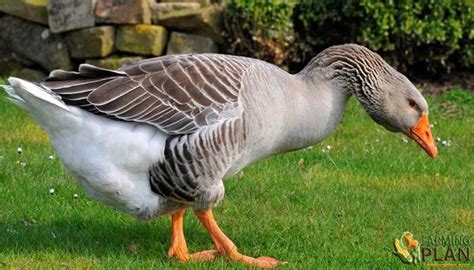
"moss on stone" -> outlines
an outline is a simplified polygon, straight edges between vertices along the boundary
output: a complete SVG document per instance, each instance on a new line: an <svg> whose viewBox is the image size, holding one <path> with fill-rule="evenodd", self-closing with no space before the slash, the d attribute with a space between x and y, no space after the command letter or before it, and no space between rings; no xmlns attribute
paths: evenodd
<svg viewBox="0 0 474 270"><path fill-rule="evenodd" d="M101 26L99 27L94 27L82 29L77 31L73 31L68 34L66 38L71 56L74 58L103 57L108 55L114 51L115 30L113 26Z"/></svg>
<svg viewBox="0 0 474 270"><path fill-rule="evenodd" d="M0 10L8 14L14 15L22 18L28 20L46 25L48 25L47 7L47 0L0 0Z"/></svg>
<svg viewBox="0 0 474 270"><path fill-rule="evenodd" d="M86 63L96 66L109 69L115 70L121 67L130 63L138 61L144 59L143 57L135 56L120 56L114 55L109 57L100 59L88 59L87 58Z"/></svg>
<svg viewBox="0 0 474 270"><path fill-rule="evenodd" d="M128 52L145 55L153 55L158 56L162 54L167 42L167 31L164 27L153 25L139 24L137 25L130 25L120 26L117 33L116 40L116 45L117 49L121 51Z"/></svg>

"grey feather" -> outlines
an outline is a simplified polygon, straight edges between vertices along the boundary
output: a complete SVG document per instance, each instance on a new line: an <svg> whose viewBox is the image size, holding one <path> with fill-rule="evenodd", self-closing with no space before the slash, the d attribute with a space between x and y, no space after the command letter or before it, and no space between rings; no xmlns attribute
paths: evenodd
<svg viewBox="0 0 474 270"><path fill-rule="evenodd" d="M241 79L247 68L257 61L252 59L211 54L194 55L165 56L141 61L126 66L117 71L100 68L85 64L81 65L78 72L53 71L48 79L41 86L53 91L62 97L66 104L78 106L93 113L104 115L118 120L139 122L155 126L166 133L172 135L191 133L202 127L213 124L215 122L203 120L215 118L206 116L218 113L226 109L228 104L237 102Z"/></svg>

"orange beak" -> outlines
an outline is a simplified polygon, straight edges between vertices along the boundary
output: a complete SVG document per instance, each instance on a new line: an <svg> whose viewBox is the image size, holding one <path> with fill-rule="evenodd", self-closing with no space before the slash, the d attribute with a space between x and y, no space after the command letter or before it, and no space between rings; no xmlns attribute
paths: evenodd
<svg viewBox="0 0 474 270"><path fill-rule="evenodd" d="M433 158L437 156L437 149L431 132L427 114L423 113L416 126L405 134L412 139L426 151L428 155L429 155Z"/></svg>

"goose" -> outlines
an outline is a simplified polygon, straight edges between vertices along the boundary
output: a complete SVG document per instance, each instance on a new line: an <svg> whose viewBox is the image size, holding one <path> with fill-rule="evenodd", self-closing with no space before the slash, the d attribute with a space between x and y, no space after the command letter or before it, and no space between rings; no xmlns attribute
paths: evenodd
<svg viewBox="0 0 474 270"><path fill-rule="evenodd" d="M149 219L164 215L171 215L171 244L168 255L181 261L209 261L221 256L250 267L271 268L283 263L271 257L254 258L240 253L233 242L222 232L214 218L212 208L224 198L224 181L252 163L268 156L303 148L320 142L332 132L341 120L348 98L354 96L373 120L390 131L404 133L418 144L433 158L438 154L429 125L427 102L411 82L368 48L353 43L328 47L315 57L298 74L290 74L274 65L257 59L222 54L192 54L164 56L138 61L114 71L82 63L77 71L54 70L43 82L35 83L12 77L8 79L9 85L4 87L11 101L28 112L47 133L65 167L84 188L88 196L141 219ZM183 217L187 208L191 208L212 239L215 249L189 253L183 231Z"/></svg>

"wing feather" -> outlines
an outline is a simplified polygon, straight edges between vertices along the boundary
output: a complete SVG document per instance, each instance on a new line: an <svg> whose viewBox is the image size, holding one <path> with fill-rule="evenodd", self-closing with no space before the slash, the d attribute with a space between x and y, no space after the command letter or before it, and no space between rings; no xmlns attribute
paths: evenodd
<svg viewBox="0 0 474 270"><path fill-rule="evenodd" d="M191 133L202 127L215 123L219 117L228 117L233 114L226 113L219 116L220 112L234 108L238 98L244 73L256 60L247 58L214 54L193 54L166 56L144 60L125 66L116 71L100 68L85 64L81 65L78 72L70 72L58 70L52 72L42 85L59 95L69 105L78 106L90 112L118 120L139 122L153 125L168 134L174 135Z"/></svg>

